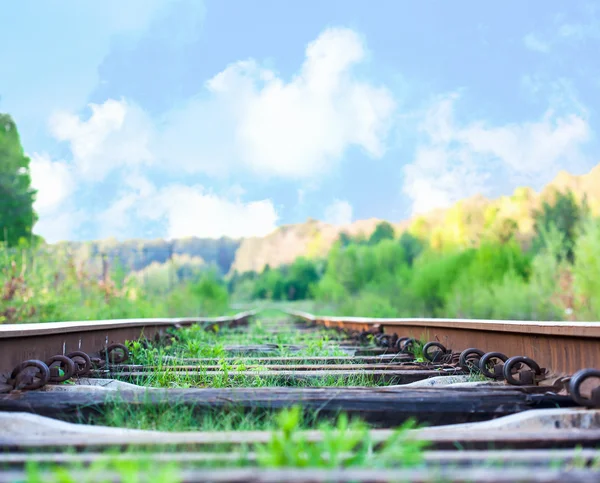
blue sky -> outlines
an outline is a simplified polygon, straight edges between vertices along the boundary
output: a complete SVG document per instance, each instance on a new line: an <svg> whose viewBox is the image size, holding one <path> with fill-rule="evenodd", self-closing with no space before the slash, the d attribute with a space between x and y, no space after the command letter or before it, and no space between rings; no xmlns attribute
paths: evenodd
<svg viewBox="0 0 600 483"><path fill-rule="evenodd" d="M511 193L516 186L529 185L539 190L563 168L580 175L597 163L600 98L600 10L594 2L537 2L357 1L110 0L20 0L3 9L0 19L0 111L10 113L17 121L25 150L31 158L32 180L39 192L36 207L41 217L35 230L49 241L105 238L263 235L282 224L301 222L310 217L338 224L374 217L398 221L478 193L493 196Z"/></svg>

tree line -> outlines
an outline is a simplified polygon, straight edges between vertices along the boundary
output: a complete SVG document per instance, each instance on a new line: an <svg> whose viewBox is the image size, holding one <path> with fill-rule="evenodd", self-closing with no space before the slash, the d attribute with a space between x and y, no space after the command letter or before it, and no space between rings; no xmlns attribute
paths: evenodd
<svg viewBox="0 0 600 483"><path fill-rule="evenodd" d="M185 315L215 313L225 310L231 297L236 300L312 301L342 314L389 317L438 316L513 319L596 319L600 318L600 222L591 213L585 198L578 200L574 193L553 191L533 213L533 235L524 239L517 230L520 220L499 217L497 206L462 214L460 203L447 211L445 224L417 219L409 229L397 234L389 223L381 222L370 236L350 236L343 232L326 257L317 260L302 256L286 267L266 267L261 273L249 272L223 277L233 258L238 242L226 239L211 241L192 239L169 243L162 241L115 243L110 242L66 243L40 249L41 238L32 233L37 217L33 207L36 191L32 188L29 167L14 121L7 115L0 115L0 233L5 255L0 281L0 321L57 320L153 314ZM516 193L516 201L527 207L527 190ZM91 259L97 260L97 270L85 261ZM476 224L465 224L471 217L479 218Z"/></svg>
<svg viewBox="0 0 600 483"><path fill-rule="evenodd" d="M398 236L387 222L380 223L369 238L341 235L325 259L319 260L298 259L291 265L275 269L267 268L261 273L234 274L228 285L233 296L240 299L295 300L312 300L341 314L386 317L453 317L528 320L597 319L600 315L600 223L591 215L585 199L579 204L572 192L555 192L551 200L544 201L534 213L533 237L525 241L514 236L481 238L476 246L434 242L405 231Z"/></svg>

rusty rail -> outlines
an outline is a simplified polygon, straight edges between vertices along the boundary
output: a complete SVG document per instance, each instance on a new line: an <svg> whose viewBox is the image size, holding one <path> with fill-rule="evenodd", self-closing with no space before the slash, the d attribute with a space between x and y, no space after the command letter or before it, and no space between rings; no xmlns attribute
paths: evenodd
<svg viewBox="0 0 600 483"><path fill-rule="evenodd" d="M24 465L30 461L63 465L100 461L108 447L135 448L153 451L152 462L178 461L184 471L196 472L195 463L201 461L210 465L185 481L207 481L207 473L224 482L259 481L289 481L305 470L296 469L284 478L253 467L257 460L249 457L246 468L217 475L216 468L231 461L240 461L238 445L251 455L254 445L271 442L272 432L193 432L123 431L117 428L87 428L80 423L120 407L136 413L152 407L157 415L166 407L219 415L236 411L261 415L300 405L317 421L332 419L341 412L369 423L374 450L390 440L394 429L408 419L432 426L409 431L407 437L430 443L421 466L405 478L412 481L439 482L439 467L457 472L451 481L598 482L598 471L594 468L600 436L600 411L586 410L581 407L600 407L600 388L579 390L590 379L600 379L599 370L562 371L571 377L549 377L530 356L556 371L539 352L526 351L548 337L572 339L564 347L579 340L598 342L598 325L545 323L320 317L293 311L285 320L263 325L263 331L251 345L224 345L228 358L186 358L175 349L170 356L158 353L141 366L138 359L127 363L128 350L123 341L158 338L162 343L179 334L165 334L167 328L193 324L242 324L255 313L246 313L214 319L162 319L0 326L0 357L19 354L6 365L36 357L28 370L39 379L56 364L78 376L87 364L83 355L92 361L84 377L74 377L71 385L50 385L41 391L19 389L28 382L20 375L9 377L8 391L0 390L0 445L4 449L1 465L12 472L6 481L24 480ZM301 346L302 340L294 340L294 344L272 344L271 338L286 323L301 332L322 332L321 326L337 327L342 333L331 346L344 349L344 356L280 357ZM156 388L143 380L161 373L188 375L191 388ZM397 385L369 387L362 378L356 387L340 387L339 377L354 381L357 373L380 381L392 377ZM506 382L472 381L468 372L476 367L493 380L501 373ZM396 468L377 479L373 467L364 481L397 481L400 469ZM510 347L498 342L505 333L519 338L530 337L529 344ZM562 469L542 474L555 457L548 450L561 451ZM331 481L332 474L316 475L313 470L297 481ZM210 377L226 379L231 375L234 387L211 387ZM329 432L302 432L310 441L322 441ZM487 464L490 457L504 458L504 466L489 470ZM259 377L277 381L274 386L253 384ZM565 474L564 469L576 465L586 472ZM118 457L128 462L135 454L125 450ZM62 452L67 447L85 450L73 455ZM345 479L335 481L356 481L356 469ZM385 355L358 355L375 349ZM585 368L595 363L592 357L585 359ZM475 337L487 334L487 345ZM433 384L414 382L427 377ZM523 468L513 468L517 456ZM85 479L89 474L79 473L74 478ZM275 358L262 356L273 349ZM313 379L328 383L320 388ZM475 451L459 453L457 447ZM334 388L327 380L335 376ZM454 330L452 339L444 330ZM228 330L219 334L227 340ZM40 478L52 481L47 473Z"/></svg>
<svg viewBox="0 0 600 483"><path fill-rule="evenodd" d="M600 407L600 386L592 384L600 378L600 322L579 322L509 321L450 319L410 319L319 316L299 311L285 311L290 315L310 325L319 325L349 332L362 339L372 337L377 344L392 351L413 353L418 341L424 342L423 357L433 362L453 362L465 370L478 372L491 379L503 380L512 385L536 385L545 381L560 385L581 405Z"/></svg>
<svg viewBox="0 0 600 483"><path fill-rule="evenodd" d="M380 333L389 336L391 340L404 337L420 340L437 342L457 353L470 348L477 348L485 353L499 352L509 357L524 356L534 359L540 367L546 368L556 375L571 375L580 370L591 367L600 368L600 322L549 322L527 321L503 321L485 320L408 318L404 319L320 316L298 311L285 311L290 315L307 322L330 327L375 334Z"/></svg>
<svg viewBox="0 0 600 483"><path fill-rule="evenodd" d="M244 325L256 312L250 311L230 316L207 318L192 317L186 318L158 318L60 322L0 325L0 386L12 377L14 379L25 362L36 361L48 365L57 362L66 373L81 373L82 368L89 370L89 358L108 359L111 352L110 361L121 362L125 357L123 344L127 341L143 339L157 339L166 335L167 329L188 326L193 324L214 325ZM45 367L31 363L26 366L38 369L36 384L43 385ZM75 367L69 359L75 358L79 366ZM32 389L30 381L24 385Z"/></svg>

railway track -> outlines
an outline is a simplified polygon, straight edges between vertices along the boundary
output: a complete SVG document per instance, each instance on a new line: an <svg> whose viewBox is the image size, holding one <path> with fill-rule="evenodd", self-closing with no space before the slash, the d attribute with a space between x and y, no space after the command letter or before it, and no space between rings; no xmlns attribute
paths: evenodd
<svg viewBox="0 0 600 483"><path fill-rule="evenodd" d="M574 323L343 318L288 311L285 316L265 315L250 311L232 317L78 322L0 326L0 481L126 481L131 472L152 481L257 481L363 481L600 482L600 323ZM59 479L66 470L71 480ZM172 473L158 474L157 466Z"/></svg>

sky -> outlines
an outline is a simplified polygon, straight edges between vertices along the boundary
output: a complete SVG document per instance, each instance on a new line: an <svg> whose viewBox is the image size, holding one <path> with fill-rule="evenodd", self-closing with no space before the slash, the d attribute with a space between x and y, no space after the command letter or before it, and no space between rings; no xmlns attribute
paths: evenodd
<svg viewBox="0 0 600 483"><path fill-rule="evenodd" d="M315 218L339 225L371 217L399 221L480 193L493 198L510 193L525 184L539 190L562 170L581 175L600 162L598 137L600 100L600 4L591 1L491 2L320 0L102 0L19 0L3 7L0 17L0 109L14 116L29 163L33 185L38 191L35 207L40 217L34 230L48 241L100 239L264 236L279 226Z"/></svg>

